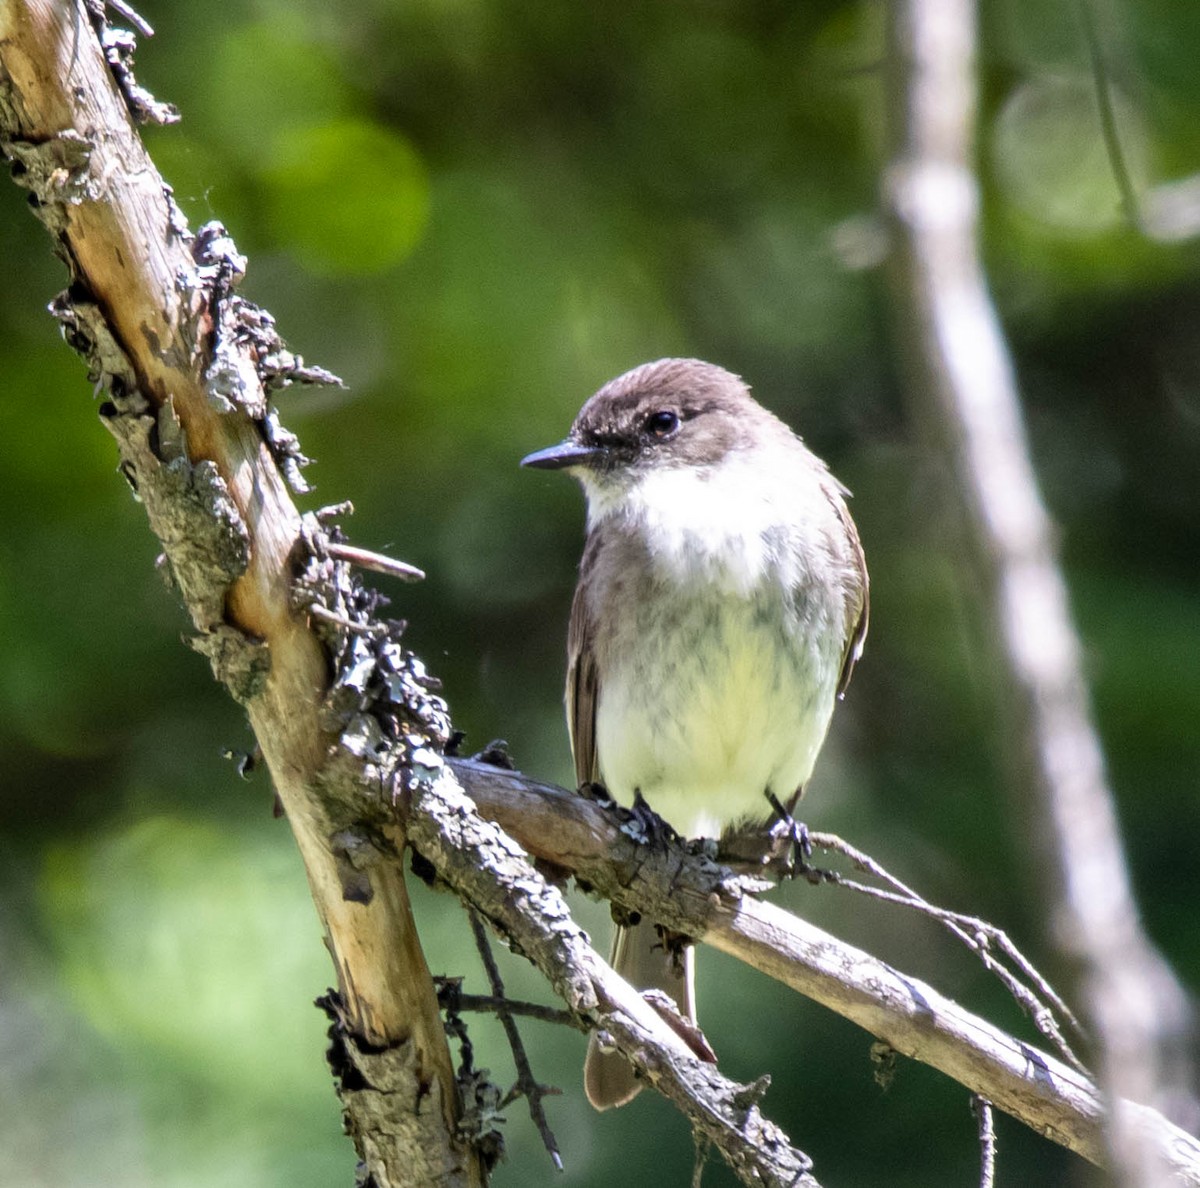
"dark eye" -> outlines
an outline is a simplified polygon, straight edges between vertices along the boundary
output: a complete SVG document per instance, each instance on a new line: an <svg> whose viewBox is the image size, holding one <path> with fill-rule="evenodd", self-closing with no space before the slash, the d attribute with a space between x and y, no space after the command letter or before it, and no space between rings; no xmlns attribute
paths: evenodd
<svg viewBox="0 0 1200 1188"><path fill-rule="evenodd" d="M678 414L670 410L661 410L651 414L646 418L645 425L646 431L655 437L662 439L670 438L677 432L680 422Z"/></svg>

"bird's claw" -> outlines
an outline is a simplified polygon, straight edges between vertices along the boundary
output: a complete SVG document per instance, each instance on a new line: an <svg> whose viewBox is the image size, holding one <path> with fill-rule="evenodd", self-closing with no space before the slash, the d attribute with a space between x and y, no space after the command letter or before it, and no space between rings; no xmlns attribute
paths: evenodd
<svg viewBox="0 0 1200 1188"><path fill-rule="evenodd" d="M812 843L806 823L796 821L789 810L782 804L774 793L768 790L766 795L776 817L769 831L772 858L769 864L779 870L780 878L794 878L801 874L812 881L815 871L808 861L812 854Z"/></svg>

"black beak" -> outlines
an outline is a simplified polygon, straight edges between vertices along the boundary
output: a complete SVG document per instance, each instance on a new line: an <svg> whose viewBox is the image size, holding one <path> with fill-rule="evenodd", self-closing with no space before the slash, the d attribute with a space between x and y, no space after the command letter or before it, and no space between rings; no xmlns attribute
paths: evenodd
<svg viewBox="0 0 1200 1188"><path fill-rule="evenodd" d="M591 464L603 453L602 448L583 445L568 438L559 444L534 452L522 459L520 465L524 467L555 470Z"/></svg>

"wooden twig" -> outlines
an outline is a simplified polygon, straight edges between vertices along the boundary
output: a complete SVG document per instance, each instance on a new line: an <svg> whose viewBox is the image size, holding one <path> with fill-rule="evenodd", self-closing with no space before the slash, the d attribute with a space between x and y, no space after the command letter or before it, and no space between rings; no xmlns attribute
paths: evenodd
<svg viewBox="0 0 1200 1188"><path fill-rule="evenodd" d="M579 1019L566 1010L544 1004L497 997L493 995L475 995L459 992L456 996L456 1004L461 1011L498 1014L503 1010L512 1016L558 1025L567 1026L577 1030L586 1030ZM434 977L435 984L444 979Z"/></svg>
<svg viewBox="0 0 1200 1188"><path fill-rule="evenodd" d="M419 568L410 564L379 553L341 542L328 541L325 545L326 552L333 558L344 561L357 567L375 572L407 582L418 582L424 580L426 576L425 572Z"/></svg>
<svg viewBox="0 0 1200 1188"><path fill-rule="evenodd" d="M810 845L843 854L863 870L886 883L891 890L880 889L848 878L835 871L819 871L822 883L830 883L916 911L942 923L947 930L978 956L984 967L996 977L1028 1014L1040 1032L1059 1049L1060 1055L1081 1072L1090 1075L1063 1035L1058 1020L1060 1016L1079 1036L1083 1034L1080 1024L1064 1000L1002 930L982 919L935 906L881 866L877 861L835 835L818 832L809 834ZM993 947L1010 960L1028 984L1024 983L993 955Z"/></svg>
<svg viewBox="0 0 1200 1188"><path fill-rule="evenodd" d="M330 609L318 603L310 603L307 608L309 614L326 622L334 624L352 633L374 638L381 638L387 635L387 626L372 620L357 621Z"/></svg>
<svg viewBox="0 0 1200 1188"><path fill-rule="evenodd" d="M482 920L476 911L468 908L468 915L474 939L490 985L496 1006L495 1010L508 1039L517 1073L515 1091L526 1098L531 1118L556 1169L562 1172L563 1163L556 1139L548 1123L542 1103L544 1096L558 1094L560 1090L544 1088L535 1078L520 1034L506 999L503 981Z"/></svg>
<svg viewBox="0 0 1200 1188"><path fill-rule="evenodd" d="M106 4L133 25L134 29L144 37L149 38L154 36L154 30L146 20L130 5L123 0L103 0Z"/></svg>
<svg viewBox="0 0 1200 1188"><path fill-rule="evenodd" d="M996 1139L992 1106L986 1098L973 1094L971 1101L972 1110L976 1117L979 1137L981 1162L980 1179L980 1188L994 1188L996 1164Z"/></svg>

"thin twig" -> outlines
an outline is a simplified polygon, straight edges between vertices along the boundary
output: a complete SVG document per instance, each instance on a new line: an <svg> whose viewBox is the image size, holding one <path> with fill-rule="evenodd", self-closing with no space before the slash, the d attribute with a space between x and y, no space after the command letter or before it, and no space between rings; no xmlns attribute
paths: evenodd
<svg viewBox="0 0 1200 1188"><path fill-rule="evenodd" d="M327 524L349 516L353 515L355 510L352 501L344 500L337 503L324 506L316 510L313 514L323 524Z"/></svg>
<svg viewBox="0 0 1200 1188"><path fill-rule="evenodd" d="M115 11L131 24L143 37L150 38L154 36L154 31L150 24L124 0L105 0L106 5Z"/></svg>
<svg viewBox="0 0 1200 1188"><path fill-rule="evenodd" d="M424 580L426 576L425 572L418 567L373 551L350 545L343 542L329 542L326 546L326 550L331 557L344 561L357 567L390 576L406 582L416 582Z"/></svg>
<svg viewBox="0 0 1200 1188"><path fill-rule="evenodd" d="M542 1097L559 1094L558 1090L544 1087L534 1078L524 1046L506 997L502 978L494 956L482 917L474 908L468 908L468 915L477 948L497 1004L496 1013L505 1031L513 1056L518 1076L514 1091L524 1095L528 1101L530 1115L557 1170L562 1171L563 1165L557 1142L550 1128L542 1106ZM506 1100L511 1100L515 1094L511 1093Z"/></svg>
<svg viewBox="0 0 1200 1188"><path fill-rule="evenodd" d="M1093 12L1089 0L1077 0L1080 21L1090 60L1099 110L1101 130L1110 164L1119 191L1124 212L1131 225L1139 229L1143 226L1140 204L1118 130L1112 82Z"/></svg>
<svg viewBox="0 0 1200 1188"><path fill-rule="evenodd" d="M695 1146L695 1158L691 1183L691 1188L701 1188L701 1184L704 1170L708 1162L711 1146L706 1140L697 1139Z"/></svg>
<svg viewBox="0 0 1200 1188"><path fill-rule="evenodd" d="M995 1179L996 1141L992 1103L980 1095L973 1095L971 1099L971 1108L977 1119L981 1159L980 1188L993 1188Z"/></svg>
<svg viewBox="0 0 1200 1188"><path fill-rule="evenodd" d="M507 1013L512 1016L527 1018L546 1023L568 1026L581 1031L585 1030L579 1020L567 1010L542 1004L499 997L491 995L473 995L460 992L457 996L456 1003L459 1010L498 1014ZM443 980L435 977L435 984Z"/></svg>
<svg viewBox="0 0 1200 1188"><path fill-rule="evenodd" d="M308 608L309 613L315 617L338 625L351 632L374 638L378 638L387 635L387 626L375 620L357 621L353 620L317 603L311 603Z"/></svg>
<svg viewBox="0 0 1200 1188"><path fill-rule="evenodd" d="M831 871L821 871L821 881L833 883L886 902L891 902L920 912L941 923L979 958L984 967L996 976L1032 1019L1039 1032L1056 1045L1063 1057L1081 1072L1088 1072L1063 1035L1055 1011L1081 1039L1087 1036L1077 1018L1054 988L1002 930L985 920L933 905L870 857L835 834L811 833L811 845L842 854L860 868L889 885L890 891L870 886ZM991 951L992 944L1012 961L1034 990L1022 984L1012 972L997 960ZM1047 1001L1039 1001L1037 994Z"/></svg>

